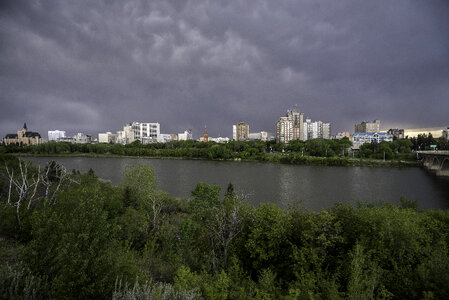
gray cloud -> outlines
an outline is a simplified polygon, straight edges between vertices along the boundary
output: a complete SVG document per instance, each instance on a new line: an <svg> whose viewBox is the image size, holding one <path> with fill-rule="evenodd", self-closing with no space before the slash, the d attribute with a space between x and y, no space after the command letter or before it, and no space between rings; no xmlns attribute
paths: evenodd
<svg viewBox="0 0 449 300"><path fill-rule="evenodd" d="M207 123L209 135L231 136L231 124L241 120L249 121L251 130L274 131L274 124L287 110L296 104L309 118L332 122L333 132L352 129L354 123L366 119L380 118L385 128L391 126L429 127L449 125L449 5L447 1L377 1L363 2L352 0L250 1L21 1L3 1L0 6L0 135L14 132L26 121L31 129L45 134L47 130L56 129L94 134L106 130L117 131L128 121L159 122L164 133L180 132L191 127L198 137Z"/></svg>

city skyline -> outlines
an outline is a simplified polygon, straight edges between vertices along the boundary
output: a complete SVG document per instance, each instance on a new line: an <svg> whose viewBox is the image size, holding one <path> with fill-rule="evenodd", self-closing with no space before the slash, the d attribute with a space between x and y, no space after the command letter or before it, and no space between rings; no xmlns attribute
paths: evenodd
<svg viewBox="0 0 449 300"><path fill-rule="evenodd" d="M364 120L381 119L383 131L392 128L414 128L447 126L449 111L449 19L449 3L445 1L378 1L370 3L351 1L288 1L281 3L262 1L251 3L234 1L225 3L158 1L147 3L142 1L61 3L56 1L2 1L0 10L0 136L13 132L25 122L41 133L55 129L93 134L117 130L127 122L159 122L165 133L178 133L191 128L197 138L201 135L207 123L209 136L232 136L231 125L241 121L249 123L252 131L275 132L275 124L287 109L296 108L305 113L305 117L330 122L333 134L342 131L351 131L354 125Z"/></svg>

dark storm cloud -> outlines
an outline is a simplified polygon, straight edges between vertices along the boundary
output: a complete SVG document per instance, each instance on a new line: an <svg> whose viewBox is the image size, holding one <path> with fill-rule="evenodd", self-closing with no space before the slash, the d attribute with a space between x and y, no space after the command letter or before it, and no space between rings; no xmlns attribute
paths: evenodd
<svg viewBox="0 0 449 300"><path fill-rule="evenodd" d="M351 130L356 122L366 119L380 118L384 128L391 126L424 127L449 125L449 6L447 1L316 1L17 1L3 1L0 5L0 135L15 131L26 121L31 129L46 135L47 130L54 129L95 134L102 131L117 131L128 121L159 122L164 133L175 133L191 128L198 137L206 124L211 135L231 136L231 124L241 120L249 122L252 131L263 130L274 132L274 123L296 104L309 118L332 122L334 133L338 130Z"/></svg>

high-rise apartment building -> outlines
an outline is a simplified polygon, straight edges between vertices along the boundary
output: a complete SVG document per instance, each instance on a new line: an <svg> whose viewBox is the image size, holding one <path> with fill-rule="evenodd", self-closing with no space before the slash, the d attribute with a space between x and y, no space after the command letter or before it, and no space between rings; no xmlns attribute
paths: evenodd
<svg viewBox="0 0 449 300"><path fill-rule="evenodd" d="M303 122L304 118L304 114L301 112L297 110L292 110L287 112L287 117L291 120L292 124L292 129L293 133L292 140L303 140L304 134L303 135L304 130L304 126Z"/></svg>
<svg viewBox="0 0 449 300"><path fill-rule="evenodd" d="M245 141L249 140L249 124L245 122L240 122L235 125L235 140L240 141ZM234 130L234 127L233 128Z"/></svg>
<svg viewBox="0 0 449 300"><path fill-rule="evenodd" d="M304 124L303 120L304 118L304 114L297 110L288 110L286 117L281 117L279 121L276 124L276 141L279 142L287 143L292 140L304 140Z"/></svg>
<svg viewBox="0 0 449 300"><path fill-rule="evenodd" d="M318 121L312 122L312 120L311 119L307 119L304 123L304 140L308 140L317 138L330 139L331 135L331 124L329 123L323 123L322 121Z"/></svg>
<svg viewBox="0 0 449 300"><path fill-rule="evenodd" d="M281 117L279 121L276 124L276 142L278 143L282 142L283 143L288 143L292 138L292 124L287 117Z"/></svg>
<svg viewBox="0 0 449 300"><path fill-rule="evenodd" d="M363 121L359 124L356 124L355 127L355 133L362 132L380 132L380 120L375 120L372 122L367 121Z"/></svg>
<svg viewBox="0 0 449 300"><path fill-rule="evenodd" d="M322 123L322 138L325 139L330 139L331 137L331 124L329 123Z"/></svg>

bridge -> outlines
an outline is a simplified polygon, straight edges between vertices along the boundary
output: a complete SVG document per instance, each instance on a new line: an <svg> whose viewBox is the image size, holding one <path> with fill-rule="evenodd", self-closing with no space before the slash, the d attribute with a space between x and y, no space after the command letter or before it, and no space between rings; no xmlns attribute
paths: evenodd
<svg viewBox="0 0 449 300"><path fill-rule="evenodd" d="M429 170L435 172L437 176L449 176L449 151L417 151L417 155L418 159L421 159L423 166Z"/></svg>

